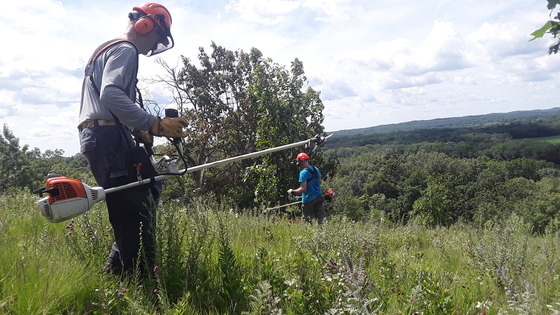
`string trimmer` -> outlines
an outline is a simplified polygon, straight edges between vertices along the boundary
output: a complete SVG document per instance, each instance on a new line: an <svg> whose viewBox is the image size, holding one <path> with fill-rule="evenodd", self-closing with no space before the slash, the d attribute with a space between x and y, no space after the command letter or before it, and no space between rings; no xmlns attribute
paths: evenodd
<svg viewBox="0 0 560 315"><path fill-rule="evenodd" d="M315 142L315 149L326 141L331 135L324 137L317 136L307 140L251 153L192 167L182 170L158 175L152 178L140 179L125 185L105 189L101 187L91 187L76 179L69 178L56 174L49 174L47 178L45 187L36 191L41 197L45 192L48 196L41 198L37 203L41 213L50 222L56 223L64 221L86 212L93 207L93 205L106 199L106 195L114 192L139 186L166 179L175 176L198 171L228 163L242 160L303 145L310 145ZM168 169L174 166L168 165Z"/></svg>

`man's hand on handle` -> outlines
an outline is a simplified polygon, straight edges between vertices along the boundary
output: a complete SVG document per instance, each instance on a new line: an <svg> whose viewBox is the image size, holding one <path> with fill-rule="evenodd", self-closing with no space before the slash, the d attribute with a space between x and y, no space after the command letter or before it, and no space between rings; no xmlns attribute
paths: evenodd
<svg viewBox="0 0 560 315"><path fill-rule="evenodd" d="M156 136L162 136L172 138L179 138L187 136L183 130L183 127L187 127L187 122L181 117L164 117L166 118L155 117L154 122L150 130L150 133Z"/></svg>

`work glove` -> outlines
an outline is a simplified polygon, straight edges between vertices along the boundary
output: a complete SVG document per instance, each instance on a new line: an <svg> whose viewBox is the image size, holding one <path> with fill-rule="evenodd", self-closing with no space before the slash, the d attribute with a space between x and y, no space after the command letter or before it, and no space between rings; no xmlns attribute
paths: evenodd
<svg viewBox="0 0 560 315"><path fill-rule="evenodd" d="M293 189L289 189L287 192L289 196L292 196L293 194Z"/></svg>
<svg viewBox="0 0 560 315"><path fill-rule="evenodd" d="M150 133L156 136L162 136L172 138L178 138L186 136L182 128L187 126L187 122L181 117L164 117L166 118L155 117L154 123L150 129Z"/></svg>

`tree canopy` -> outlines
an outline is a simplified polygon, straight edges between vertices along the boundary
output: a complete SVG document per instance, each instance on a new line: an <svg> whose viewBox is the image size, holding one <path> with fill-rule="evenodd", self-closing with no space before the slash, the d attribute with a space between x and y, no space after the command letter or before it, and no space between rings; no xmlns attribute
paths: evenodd
<svg viewBox="0 0 560 315"><path fill-rule="evenodd" d="M199 48L198 64L183 56L181 68L173 68L161 62L167 73L164 81L171 89L182 116L188 120L185 155L191 165L201 165L209 162L308 139L323 132L323 106L319 92L308 86L302 61L295 59L288 68L273 62L271 58L265 58L258 49L252 48L248 53L241 50L233 51L212 43L210 54L203 47ZM294 150L275 153L255 159L240 161L224 167L193 173L193 178L197 189L214 191L221 196L231 196L241 204L247 206L266 200L273 202L279 201L286 196L285 192L295 180L294 168L290 165L296 154Z"/></svg>

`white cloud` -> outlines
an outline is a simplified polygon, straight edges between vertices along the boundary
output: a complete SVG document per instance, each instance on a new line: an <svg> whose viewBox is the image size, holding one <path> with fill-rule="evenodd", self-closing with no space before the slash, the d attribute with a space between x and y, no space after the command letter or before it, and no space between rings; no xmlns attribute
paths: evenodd
<svg viewBox="0 0 560 315"><path fill-rule="evenodd" d="M227 10L232 10L238 13L240 17L248 21L266 25L276 25L285 20L285 15L292 12L301 6L298 1L282 0L261 0L257 1L251 0L232 0L226 7Z"/></svg>
<svg viewBox="0 0 560 315"><path fill-rule="evenodd" d="M355 5L355 1L341 0L308 0L304 1L302 5L304 8L308 8L313 11L317 14L316 19L319 21L333 22L338 21L346 21L353 16L354 11L360 7Z"/></svg>
<svg viewBox="0 0 560 315"><path fill-rule="evenodd" d="M4 27L16 29L23 34L31 34L55 32L59 31L64 28L59 18L65 15L65 10L61 3L57 1L41 0L30 0L25 2L7 1L2 5L3 9L0 13L0 17L5 25Z"/></svg>

